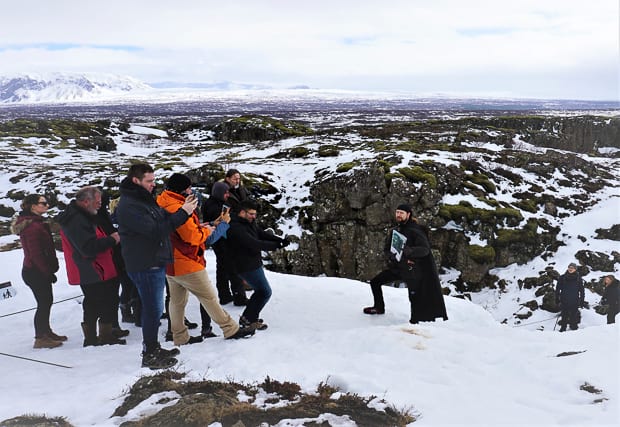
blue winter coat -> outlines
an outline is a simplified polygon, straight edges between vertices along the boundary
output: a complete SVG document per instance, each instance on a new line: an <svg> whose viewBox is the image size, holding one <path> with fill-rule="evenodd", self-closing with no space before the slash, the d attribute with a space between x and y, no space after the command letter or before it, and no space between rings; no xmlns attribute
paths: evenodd
<svg viewBox="0 0 620 427"><path fill-rule="evenodd" d="M143 187L133 183L128 177L121 182L120 189L121 197L115 212L118 223L121 242L122 255L128 272L135 272L144 271L156 267L164 267L173 261L172 248L169 236L177 227L185 223L190 216L182 209L174 213L170 213L159 207L151 194Z"/></svg>

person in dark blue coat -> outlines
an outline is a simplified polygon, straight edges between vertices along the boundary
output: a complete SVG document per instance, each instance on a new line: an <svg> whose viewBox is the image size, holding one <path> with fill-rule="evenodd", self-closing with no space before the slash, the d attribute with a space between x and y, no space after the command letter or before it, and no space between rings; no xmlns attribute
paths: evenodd
<svg viewBox="0 0 620 427"><path fill-rule="evenodd" d="M153 197L153 191L155 187L154 169L149 164L135 164L130 167L127 177L120 184L121 197L116 210L122 253L128 275L134 283L139 293L142 305L142 324L143 342L142 367L156 369L169 368L178 362L174 357L180 353L179 349L163 350L158 341L158 331L164 304L164 297L166 265L173 262L172 246L169 235L179 226L185 223L197 207L197 199L189 195L180 209L173 213L169 213L159 206Z"/></svg>
<svg viewBox="0 0 620 427"><path fill-rule="evenodd" d="M579 307L583 307L585 294L583 283L580 275L577 271L577 265L574 263L570 263L567 269L567 272L560 276L558 280L555 293L556 297L556 302L560 307L561 314L560 325L560 333L565 331L568 324L571 330L576 330L580 321Z"/></svg>
<svg viewBox="0 0 620 427"><path fill-rule="evenodd" d="M440 317L444 320L448 319L441 286L436 265L425 228L418 224L412 216L412 207L406 204L401 204L396 208L395 217L398 226L390 231L386 244L385 253L389 260L389 267L376 275L370 282L374 302L373 306L364 308L363 313L371 315L385 313L385 306L381 286L388 283L404 281L407 285L411 310L410 323L415 324L421 321L432 321Z"/></svg>

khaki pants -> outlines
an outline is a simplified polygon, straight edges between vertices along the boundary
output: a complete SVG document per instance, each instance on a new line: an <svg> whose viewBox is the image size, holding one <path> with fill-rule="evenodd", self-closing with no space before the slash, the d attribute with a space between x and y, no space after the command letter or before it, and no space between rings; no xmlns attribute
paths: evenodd
<svg viewBox="0 0 620 427"><path fill-rule="evenodd" d="M188 328L184 325L185 309L188 299L188 293L190 292L196 296L211 318L222 330L225 338L232 336L239 330L239 324L220 306L216 291L209 279L207 271L205 269L192 273L179 276L166 276L168 280L170 294L169 313L174 344L179 345L185 344L189 339Z"/></svg>

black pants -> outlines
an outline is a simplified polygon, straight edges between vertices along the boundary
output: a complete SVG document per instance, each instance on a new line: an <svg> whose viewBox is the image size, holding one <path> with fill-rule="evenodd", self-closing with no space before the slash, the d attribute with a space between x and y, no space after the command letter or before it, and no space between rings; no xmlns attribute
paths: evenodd
<svg viewBox="0 0 620 427"><path fill-rule="evenodd" d="M226 253L219 250L215 250L216 260L216 286L220 300L223 299L228 299L231 297L245 299L245 289L242 281L239 277L232 269L230 265L230 260L226 259Z"/></svg>
<svg viewBox="0 0 620 427"><path fill-rule="evenodd" d="M560 325L563 326L569 325L571 329L577 329L580 322L580 315L578 307L565 307L567 308L562 308L561 312L561 316Z"/></svg>
<svg viewBox="0 0 620 427"><path fill-rule="evenodd" d="M385 307L382 290L382 286L389 283L400 282L404 281L396 271L388 269L389 270L384 270L377 274L370 282L371 289L374 301L374 307L381 310L385 310ZM405 281L409 290L408 294L410 303L413 303L413 293L411 292L413 288L413 283L410 281Z"/></svg>
<svg viewBox="0 0 620 427"><path fill-rule="evenodd" d="M618 312L618 307L612 307L610 306L608 310L607 317L607 324L611 324L615 323L615 318Z"/></svg>
<svg viewBox="0 0 620 427"><path fill-rule="evenodd" d="M35 337L40 338L51 332L50 323L50 314L53 301L52 285L51 280L37 270L24 268L22 271L22 277L25 283L32 291L37 304L37 308L34 317Z"/></svg>
<svg viewBox="0 0 620 427"><path fill-rule="evenodd" d="M134 299L139 298L139 295L135 286L133 282L129 277L126 272L122 272L119 276L121 289L120 298L120 303L129 306L131 305Z"/></svg>
<svg viewBox="0 0 620 427"><path fill-rule="evenodd" d="M98 319L103 323L112 323L116 320L119 297L118 292L119 287L117 279L113 279L108 281L84 285L80 285L84 296L83 305L83 321L88 325L92 325L96 324Z"/></svg>

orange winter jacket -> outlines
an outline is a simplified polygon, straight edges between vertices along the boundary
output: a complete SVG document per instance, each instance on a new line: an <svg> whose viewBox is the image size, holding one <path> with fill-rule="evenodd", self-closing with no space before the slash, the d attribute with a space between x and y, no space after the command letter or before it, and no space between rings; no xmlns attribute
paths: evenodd
<svg viewBox="0 0 620 427"><path fill-rule="evenodd" d="M166 269L166 274L172 276L179 276L199 271L205 268L206 264L204 253L206 247L205 242L211 233L209 229L200 226L199 219L195 211L185 223L178 227L170 236L171 241L173 248L173 264L169 264ZM157 198L157 204L167 211L173 213L179 210L185 201L185 197L181 195L165 189Z"/></svg>

